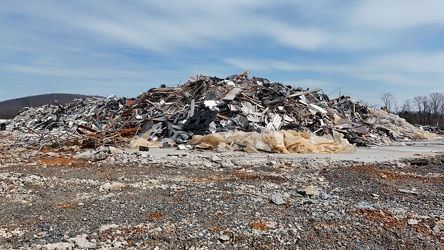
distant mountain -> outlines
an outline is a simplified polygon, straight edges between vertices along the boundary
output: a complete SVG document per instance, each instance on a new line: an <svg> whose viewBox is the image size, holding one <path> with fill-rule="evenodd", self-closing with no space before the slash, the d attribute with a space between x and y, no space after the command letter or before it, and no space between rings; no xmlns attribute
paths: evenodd
<svg viewBox="0 0 444 250"><path fill-rule="evenodd" d="M8 100L0 102L0 119L11 119L15 117L23 107L39 107L48 104L56 104L54 103L64 104L73 101L74 99L92 97L87 95L71 94L53 93L51 94L45 94L25 97Z"/></svg>

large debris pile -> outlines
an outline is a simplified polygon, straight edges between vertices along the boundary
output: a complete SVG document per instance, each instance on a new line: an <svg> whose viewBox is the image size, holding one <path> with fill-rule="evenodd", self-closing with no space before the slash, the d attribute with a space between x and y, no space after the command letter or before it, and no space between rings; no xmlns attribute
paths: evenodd
<svg viewBox="0 0 444 250"><path fill-rule="evenodd" d="M330 100L320 89L304 89L271 82L264 78L248 77L248 72L238 75L234 75L224 79L200 75L191 78L183 85L176 87L163 86L151 89L134 99L118 98L114 96L103 98L78 99L66 105L48 105L38 108L27 108L11 121L11 129L28 133L29 137L21 137L21 141L38 145L96 147L105 145L138 147L143 146L168 146L179 145L182 149L192 146L221 150L242 150L288 153L328 152L333 153L354 151L354 145L361 146L388 144L397 141L427 139L430 135L416 128L397 116L381 110L374 110L346 96Z"/></svg>

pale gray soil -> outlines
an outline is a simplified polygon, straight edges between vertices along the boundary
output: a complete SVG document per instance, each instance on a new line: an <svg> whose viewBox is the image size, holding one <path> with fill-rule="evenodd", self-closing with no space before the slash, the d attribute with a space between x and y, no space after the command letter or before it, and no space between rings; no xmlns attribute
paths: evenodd
<svg viewBox="0 0 444 250"><path fill-rule="evenodd" d="M298 155L252 154L240 152L179 151L174 149L151 149L151 158L139 157L133 149L118 153L109 153L106 158L97 161L73 158L78 152L56 152L45 148L35 154L3 150L0 159L0 249L241 249L444 249L444 158L442 141L416 143L406 146L359 149L356 154L334 155Z"/></svg>

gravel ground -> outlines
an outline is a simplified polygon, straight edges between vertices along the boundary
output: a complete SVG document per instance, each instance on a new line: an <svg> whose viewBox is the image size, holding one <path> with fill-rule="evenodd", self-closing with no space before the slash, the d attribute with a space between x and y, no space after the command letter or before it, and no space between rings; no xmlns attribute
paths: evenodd
<svg viewBox="0 0 444 250"><path fill-rule="evenodd" d="M444 249L444 153L410 155L408 159L384 161L364 162L298 155L284 156L273 154L249 154L241 152L228 152L222 153L194 151L190 152L172 151L168 154L146 158L133 152L110 152L100 159L73 157L76 153L43 148L39 153L19 158L17 153L2 152L0 159L0 249L402 249Z"/></svg>

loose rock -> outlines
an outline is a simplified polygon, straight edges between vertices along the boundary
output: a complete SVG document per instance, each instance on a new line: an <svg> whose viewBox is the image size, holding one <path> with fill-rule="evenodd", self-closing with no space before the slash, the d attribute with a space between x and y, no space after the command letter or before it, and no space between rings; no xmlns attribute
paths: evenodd
<svg viewBox="0 0 444 250"><path fill-rule="evenodd" d="M271 200L274 204L279 205L284 204L285 202L281 195L277 194L272 194L271 196Z"/></svg>

